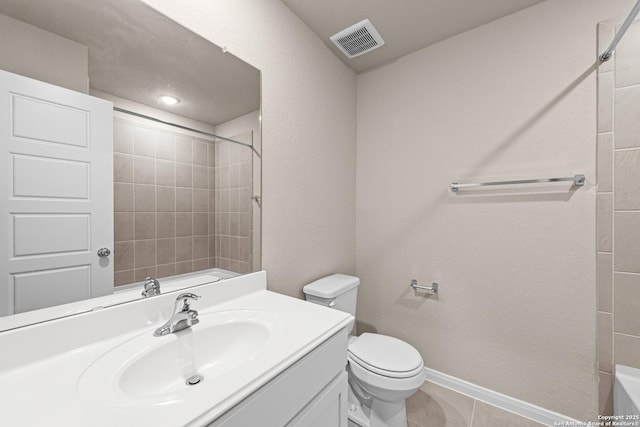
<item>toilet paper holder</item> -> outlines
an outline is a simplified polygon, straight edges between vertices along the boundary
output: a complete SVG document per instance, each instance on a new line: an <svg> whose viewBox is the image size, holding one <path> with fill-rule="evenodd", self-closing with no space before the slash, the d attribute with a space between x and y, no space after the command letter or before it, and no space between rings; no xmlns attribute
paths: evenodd
<svg viewBox="0 0 640 427"><path fill-rule="evenodd" d="M416 279L412 279L410 286L412 288L415 290L422 290L426 291L430 293L437 294L439 286L438 283L434 282L430 285L432 286L427 286L419 285Z"/></svg>

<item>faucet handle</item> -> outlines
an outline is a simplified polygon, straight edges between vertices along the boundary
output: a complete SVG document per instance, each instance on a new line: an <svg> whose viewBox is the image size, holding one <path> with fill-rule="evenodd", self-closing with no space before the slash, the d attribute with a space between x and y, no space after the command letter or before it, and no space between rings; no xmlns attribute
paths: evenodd
<svg viewBox="0 0 640 427"><path fill-rule="evenodd" d="M179 299L183 299L186 301L190 299L193 300L197 300L201 297L200 296L192 293L182 293L176 298Z"/></svg>
<svg viewBox="0 0 640 427"><path fill-rule="evenodd" d="M191 301L197 300L201 297L200 296L192 293L181 293L176 299L176 310L177 312L181 304L180 312L181 311L187 311L190 309L190 305Z"/></svg>

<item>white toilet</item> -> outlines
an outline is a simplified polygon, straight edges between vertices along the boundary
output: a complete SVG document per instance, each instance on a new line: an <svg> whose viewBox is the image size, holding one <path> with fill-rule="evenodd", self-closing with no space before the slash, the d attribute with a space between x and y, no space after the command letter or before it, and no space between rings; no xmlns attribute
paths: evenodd
<svg viewBox="0 0 640 427"><path fill-rule="evenodd" d="M374 427L407 427L405 399L413 395L424 382L425 376L422 357L416 349L402 340L379 334L363 333L360 337L349 336L348 359L349 395L349 426ZM308 301L350 313L355 316L359 278L341 274L335 274L323 278L304 286L303 290Z"/></svg>

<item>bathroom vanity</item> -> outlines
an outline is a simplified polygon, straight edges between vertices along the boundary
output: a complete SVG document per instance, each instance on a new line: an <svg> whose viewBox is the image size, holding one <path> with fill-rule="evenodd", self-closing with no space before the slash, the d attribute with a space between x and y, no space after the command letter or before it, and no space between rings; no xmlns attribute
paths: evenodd
<svg viewBox="0 0 640 427"><path fill-rule="evenodd" d="M201 296L191 307L198 311L198 323L182 331L157 337L152 333L169 318L180 290L129 303L20 328L0 333L0 413L6 425L179 426L347 426L347 331L353 321L352 316L266 290L266 272L258 273L193 287L186 291Z"/></svg>

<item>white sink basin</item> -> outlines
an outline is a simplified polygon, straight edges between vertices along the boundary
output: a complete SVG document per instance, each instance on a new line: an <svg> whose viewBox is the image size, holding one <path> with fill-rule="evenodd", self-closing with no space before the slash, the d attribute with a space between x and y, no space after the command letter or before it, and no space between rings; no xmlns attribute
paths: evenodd
<svg viewBox="0 0 640 427"><path fill-rule="evenodd" d="M217 384L223 376L232 375L255 358L266 345L281 333L281 326L277 317L266 312L251 310L233 310L200 315L200 323L182 331L160 337L153 336L154 327L113 348L99 358L84 371L77 383L80 397L96 403L121 405L145 404L165 404L182 400L192 393ZM185 381L197 375L203 378L197 385L187 385Z"/></svg>

